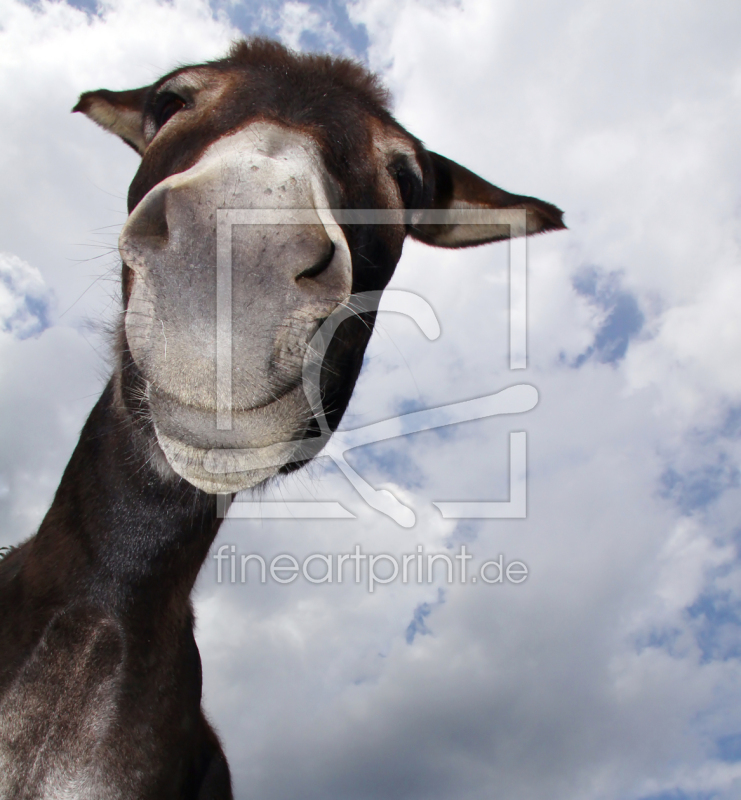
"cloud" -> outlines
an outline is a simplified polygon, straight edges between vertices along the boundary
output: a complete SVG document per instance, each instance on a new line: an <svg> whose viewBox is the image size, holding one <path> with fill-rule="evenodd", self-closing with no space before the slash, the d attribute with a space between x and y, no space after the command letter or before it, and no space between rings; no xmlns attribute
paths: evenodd
<svg viewBox="0 0 741 800"><path fill-rule="evenodd" d="M181 62L196 61L221 55L239 33L224 19L214 17L208 4L196 2L113 2L100 4L94 14L61 2L22 3L13 1L0 7L0 48L4 57L0 72L0 88L6 116L0 131L0 235L5 254L0 259L0 332L0 399L0 480L11 489L0 500L0 542L10 544L28 536L37 527L50 501L83 422L107 377L110 327L116 322L119 305L118 285L120 265L115 241L126 214L125 193L139 161L128 146L70 110L81 92L103 86L116 90L146 84Z"/></svg>
<svg viewBox="0 0 741 800"><path fill-rule="evenodd" d="M20 339L37 336L49 327L53 298L39 271L16 256L0 252L0 328Z"/></svg>
<svg viewBox="0 0 741 800"><path fill-rule="evenodd" d="M741 726L737 649L741 582L738 553L740 371L738 149L740 75L738 4L619 4L404 0L357 0L344 8L354 29L367 31L367 59L392 87L399 120L434 149L511 191L542 197L564 207L570 231L529 240L529 366L522 372L508 369L507 245L450 252L409 242L392 284L421 294L435 309L443 335L431 342L401 315L382 314L344 428L360 427L410 409L440 406L525 382L537 387L541 402L529 413L489 419L374 444L350 455L353 464L375 488L386 487L416 511L417 524L408 531L364 504L337 469L324 461L263 490L262 500L339 500L356 520L227 520L217 542L262 555L363 552L413 556L419 551L453 555L464 542L478 564L501 555L527 563L530 576L520 585L394 582L368 593L367 582L296 583L217 583L213 558L203 567L196 601L206 709L223 736L239 797L364 798L610 800L700 797L735 800L741 787L737 740ZM350 38L331 3L272 4L271 16L238 6L111 0L90 14L61 3L6 3L0 13L0 89L7 114L0 135L2 247L39 271L58 304L53 326L22 341L0 333L0 506L4 545L30 533L45 509L84 417L104 379L105 340L83 324L87 317L116 321L116 239L137 158L124 146L69 110L79 92L102 85L117 89L145 84L177 63L218 56L237 32L230 20L247 18L298 46L342 48ZM445 521L433 501L508 499L508 434L523 429L528 435L528 519Z"/></svg>
<svg viewBox="0 0 741 800"><path fill-rule="evenodd" d="M328 15L306 3L300 2L286 2L280 9L280 24L277 31L278 38L287 46L298 51L306 49L327 49L334 52L341 52L343 43L341 36L336 32Z"/></svg>
<svg viewBox="0 0 741 800"><path fill-rule="evenodd" d="M215 0L210 4L216 13L222 15L246 35L264 35L279 39L285 44L297 50L328 52L339 55L349 55L364 59L367 51L368 39L364 26L352 22L348 13L349 5L341 0L314 0L307 2L276 0L264 0L259 3L249 3L238 0Z"/></svg>

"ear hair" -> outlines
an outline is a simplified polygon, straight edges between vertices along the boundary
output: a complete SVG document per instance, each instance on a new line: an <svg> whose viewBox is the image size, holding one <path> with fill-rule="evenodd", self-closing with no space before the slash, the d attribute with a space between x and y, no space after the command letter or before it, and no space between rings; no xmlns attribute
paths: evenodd
<svg viewBox="0 0 741 800"><path fill-rule="evenodd" d="M141 155L147 147L143 132L143 116L144 106L150 87L146 86L138 89L117 92L104 89L83 93L72 111L83 113L103 128L117 135Z"/></svg>
<svg viewBox="0 0 741 800"><path fill-rule="evenodd" d="M491 184L455 162L429 151L434 180L433 196L430 206L429 222L425 222L425 213L409 231L411 236L430 245L455 248L477 245L526 234L532 234L565 228L561 210L549 203L530 197L511 194ZM522 209L526 211L526 226L519 230L505 222L499 223L487 222L484 214L482 224L461 222L441 223L439 212L458 210L484 211Z"/></svg>

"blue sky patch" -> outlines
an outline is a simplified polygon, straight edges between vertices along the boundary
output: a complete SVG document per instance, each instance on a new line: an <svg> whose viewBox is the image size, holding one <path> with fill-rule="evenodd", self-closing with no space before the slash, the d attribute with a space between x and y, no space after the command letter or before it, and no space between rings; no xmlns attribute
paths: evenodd
<svg viewBox="0 0 741 800"><path fill-rule="evenodd" d="M420 489L424 484L424 476L417 462L402 448L387 442L380 442L360 447L354 448L346 454L347 461L357 472L367 480L371 480L372 475L383 482L392 481L405 489Z"/></svg>
<svg viewBox="0 0 741 800"><path fill-rule="evenodd" d="M226 0L209 0L214 14L223 13L245 36L260 35L278 39L286 21L286 5L299 12L297 19L304 15L308 23L303 31L298 32L297 41L286 42L291 46L307 52L328 52L337 55L352 56L362 61L367 61L369 39L364 25L353 23L348 13L347 3L340 0L313 0L309 2L277 0L263 0L259 2L230 2ZM68 0L70 5L92 14L98 13L99 7L97 0Z"/></svg>
<svg viewBox="0 0 741 800"><path fill-rule="evenodd" d="M431 632L427 626L425 620L431 614L432 606L427 602L419 604L414 611L412 620L406 630L405 638L408 644L412 644L416 635L429 635Z"/></svg>
<svg viewBox="0 0 741 800"><path fill-rule="evenodd" d="M407 644L412 644L416 635L431 635L432 631L427 626L426 621L435 606L440 605L445 602L445 593L443 589L438 589L438 600L432 603L423 602L416 607L414 611L412 620L406 630L405 636Z"/></svg>
<svg viewBox="0 0 741 800"><path fill-rule="evenodd" d="M644 326L645 318L634 295L621 287L621 275L615 272L606 273L594 267L582 269L573 279L572 284L575 291L603 314L604 318L591 345L573 361L572 366L578 368L591 359L603 363L616 364L625 357L630 341L638 335Z"/></svg>
<svg viewBox="0 0 741 800"><path fill-rule="evenodd" d="M701 595L687 610L694 636L700 649L703 663L715 660L741 659L741 600L727 591L721 592L711 589Z"/></svg>
<svg viewBox="0 0 741 800"><path fill-rule="evenodd" d="M21 340L38 336L50 326L54 301L54 295L44 281L39 271L15 255L8 253L0 253L0 330L11 334L17 339Z"/></svg>
<svg viewBox="0 0 741 800"><path fill-rule="evenodd" d="M724 454L719 454L716 464L708 464L682 473L671 467L664 472L661 478L661 492L662 496L672 499L684 514L689 514L694 511L704 509L717 499L725 490L739 486L739 469L729 461Z"/></svg>
<svg viewBox="0 0 741 800"><path fill-rule="evenodd" d="M729 763L734 763L741 762L741 732L720 737L716 740L717 756L720 760Z"/></svg>
<svg viewBox="0 0 741 800"><path fill-rule="evenodd" d="M741 437L741 406L734 406L728 410L720 430L720 434L727 438L736 439Z"/></svg>
<svg viewBox="0 0 741 800"><path fill-rule="evenodd" d="M369 40L364 26L354 24L349 17L346 3L335 0L312 0L308 2L284 2L280 0L266 0L260 3L234 3L212 0L211 7L226 13L232 23L247 35L259 34L277 38L285 22L286 6L308 12L308 25L300 34L297 42L286 42L291 46L307 52L325 52L355 57L366 61Z"/></svg>
<svg viewBox="0 0 741 800"><path fill-rule="evenodd" d="M675 627L668 627L664 628L655 628L637 638L636 645L636 649L638 653L650 648L663 649L671 655L675 655L675 645L681 635L682 631Z"/></svg>

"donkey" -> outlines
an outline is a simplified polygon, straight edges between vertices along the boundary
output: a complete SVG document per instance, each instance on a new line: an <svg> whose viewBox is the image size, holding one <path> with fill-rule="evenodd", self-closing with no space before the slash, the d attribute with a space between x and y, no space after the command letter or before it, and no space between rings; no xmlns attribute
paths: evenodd
<svg viewBox="0 0 741 800"><path fill-rule="evenodd" d="M134 148L143 158L128 192L129 217L121 232L122 304L113 375L85 424L51 506L36 535L0 561L0 796L4 798L199 798L232 798L229 769L218 739L201 709L201 662L194 638L190 593L221 522L216 500L301 467L316 453L324 430L335 430L350 400L375 319L373 308L347 317L330 341L315 379L322 420L301 378L311 339L330 314L363 292L382 292L393 274L406 236L441 247L466 247L509 237L509 225L447 222L435 213L458 209L524 209L527 234L564 228L561 211L546 202L508 193L425 147L392 118L387 93L376 78L352 60L294 53L266 39L237 42L224 59L177 69L149 86L128 91L84 92L75 108ZM228 393L219 384L218 227L223 209L267 209L288 215L294 224L233 224L230 236L231 271L226 295L233 311L227 347ZM368 209L386 213L385 224L366 224L341 213ZM221 453L217 468L208 460Z"/></svg>

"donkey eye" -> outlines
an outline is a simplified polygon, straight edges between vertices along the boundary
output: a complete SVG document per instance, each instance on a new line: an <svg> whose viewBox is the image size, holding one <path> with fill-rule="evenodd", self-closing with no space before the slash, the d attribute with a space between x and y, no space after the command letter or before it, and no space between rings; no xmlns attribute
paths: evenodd
<svg viewBox="0 0 741 800"><path fill-rule="evenodd" d="M414 208L419 198L421 188L419 179L409 168L404 165L397 165L393 171L394 176L399 188L401 198L405 208Z"/></svg>
<svg viewBox="0 0 741 800"><path fill-rule="evenodd" d="M171 92L164 92L156 98L154 110L154 118L157 129L160 129L170 118L187 105L186 101L178 95Z"/></svg>

